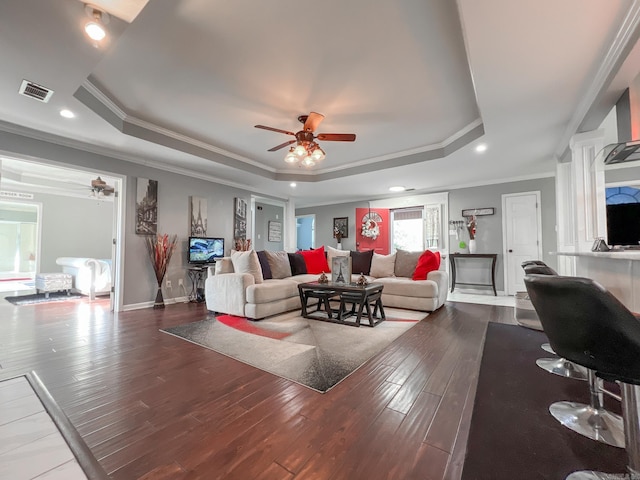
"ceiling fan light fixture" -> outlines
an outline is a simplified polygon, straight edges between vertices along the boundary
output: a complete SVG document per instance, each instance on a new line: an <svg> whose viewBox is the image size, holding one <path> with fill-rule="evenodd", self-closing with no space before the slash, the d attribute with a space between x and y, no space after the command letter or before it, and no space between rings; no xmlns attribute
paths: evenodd
<svg viewBox="0 0 640 480"><path fill-rule="evenodd" d="M311 155L311 157L315 162L319 162L323 160L326 156L324 151L318 146L314 149L314 150Z"/></svg>
<svg viewBox="0 0 640 480"><path fill-rule="evenodd" d="M302 159L303 158L307 155L307 150L304 145L300 144L298 144L294 149L293 151L296 156Z"/></svg>
<svg viewBox="0 0 640 480"><path fill-rule="evenodd" d="M99 42L106 37L106 32L105 25L109 23L109 15L95 6L86 3L85 8L85 13L91 20L85 24L84 31L93 41Z"/></svg>
<svg viewBox="0 0 640 480"><path fill-rule="evenodd" d="M311 156L307 155L302 161L301 163L306 167L310 167L314 166L316 162L313 160Z"/></svg>
<svg viewBox="0 0 640 480"><path fill-rule="evenodd" d="M292 147L287 154L284 159L286 163L292 164L297 163L298 159L298 158L294 152L294 148Z"/></svg>

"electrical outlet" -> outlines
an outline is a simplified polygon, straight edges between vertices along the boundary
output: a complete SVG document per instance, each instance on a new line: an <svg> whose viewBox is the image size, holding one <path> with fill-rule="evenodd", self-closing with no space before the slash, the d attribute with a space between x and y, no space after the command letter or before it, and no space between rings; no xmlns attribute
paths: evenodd
<svg viewBox="0 0 640 480"><path fill-rule="evenodd" d="M166 287L168 288L172 288L171 280L167 279L166 282Z"/></svg>
<svg viewBox="0 0 640 480"><path fill-rule="evenodd" d="M182 287L183 285L183 279L181 278L179 279L178 280L178 286Z"/></svg>

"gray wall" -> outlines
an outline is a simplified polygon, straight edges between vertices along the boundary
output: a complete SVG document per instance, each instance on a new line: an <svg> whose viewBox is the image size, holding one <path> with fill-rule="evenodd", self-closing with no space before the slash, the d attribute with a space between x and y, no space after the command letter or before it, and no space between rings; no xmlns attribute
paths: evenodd
<svg viewBox="0 0 640 480"><path fill-rule="evenodd" d="M342 238L342 248L345 250L356 250L356 229L355 208L368 208L368 202L353 202L348 203L296 209L296 215L316 214L315 230L316 234L316 248L327 245L336 248L337 242L333 235L333 217L348 217L348 238Z"/></svg>
<svg viewBox="0 0 640 480"><path fill-rule="evenodd" d="M504 269L502 227L502 194L508 194L535 191L540 191L541 201L542 233L542 248L543 256L542 260L554 268L556 267L556 257L550 253L557 251L556 230L556 211L555 178L546 178L451 190L449 194L449 220L464 220L461 214L463 209L487 207L495 208L495 215L478 217L478 222L476 238L477 248L477 253L498 253L498 258L496 268L496 286L498 290L504 291ZM454 235L450 239L450 252L454 253L460 250ZM460 237L468 242L467 235Z"/></svg>
<svg viewBox="0 0 640 480"><path fill-rule="evenodd" d="M208 236L225 237L225 253L228 254L232 246L234 203L234 197L241 197L250 204L250 192L200 179L121 160L6 132L0 132L0 151L51 161L106 173L120 174L126 177L126 197L124 235L123 296L123 305L153 302L158 287L146 249L143 236L135 234L135 215L136 177L158 180L158 233L179 234L179 244L169 264L166 278L172 281L173 289L163 289L165 298L179 297L185 295L178 287L178 279L185 279L185 289L189 292L190 284L187 278L187 239L189 231L189 196L194 195L208 199ZM66 222L57 227L66 229Z"/></svg>
<svg viewBox="0 0 640 480"><path fill-rule="evenodd" d="M87 257L103 259L111 259L112 251L114 203L110 201L102 201L94 199L35 193L33 201L42 202L42 222L40 272L62 272L62 267L56 264L56 258L61 257Z"/></svg>
<svg viewBox="0 0 640 480"><path fill-rule="evenodd" d="M605 170L605 183L630 182L635 182L637 183L640 179L640 166L635 166L637 167L620 168Z"/></svg>
<svg viewBox="0 0 640 480"><path fill-rule="evenodd" d="M502 230L502 194L506 194L533 191L540 191L541 199L542 233L542 242L543 260L555 269L557 259L550 253L557 250L555 227L556 222L555 199L555 178L547 178L449 190L449 220L463 220L461 213L462 209L481 207L495 207L495 215L479 217L477 239L477 253L498 253L498 259L496 269L496 285L498 290L504 291L504 274ZM316 244L336 246L336 242L332 237L332 227L333 217L349 216L349 238L343 240L343 249L355 250L355 207L365 208L369 205L365 202L303 208L296 210L296 215L316 213ZM450 253L460 251L454 235L450 240ZM462 237L466 241L468 237Z"/></svg>
<svg viewBox="0 0 640 480"><path fill-rule="evenodd" d="M276 221L282 223L282 232L284 236L284 211L283 207L263 203L255 202L255 228L254 237L255 241L254 248L257 251L264 250L279 251L284 249L284 238L280 241L275 242L268 240L268 227L269 221Z"/></svg>

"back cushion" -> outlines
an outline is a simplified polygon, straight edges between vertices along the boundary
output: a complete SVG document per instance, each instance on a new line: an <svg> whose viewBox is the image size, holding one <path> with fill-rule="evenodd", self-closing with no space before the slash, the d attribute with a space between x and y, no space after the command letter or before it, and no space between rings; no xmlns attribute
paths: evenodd
<svg viewBox="0 0 640 480"><path fill-rule="evenodd" d="M259 261L256 253L253 249L249 251L233 251L231 254L231 261L232 261L235 273L247 273L253 276L256 284L263 283L263 276Z"/></svg>
<svg viewBox="0 0 640 480"><path fill-rule="evenodd" d="M278 251L274 252L270 251L264 251L267 258L272 274L272 278L276 279L280 279L289 277L292 275L291 270L289 259L287 252L283 251Z"/></svg>
<svg viewBox="0 0 640 480"><path fill-rule="evenodd" d="M306 273L315 274L326 273L330 271L327 261L327 258L325 257L324 246L317 249L302 251L298 252L304 259L306 266Z"/></svg>
<svg viewBox="0 0 640 480"><path fill-rule="evenodd" d="M354 251L349 252L352 259L352 270L353 274L360 274L369 275L370 273L372 260L374 251L372 250L362 252Z"/></svg>
<svg viewBox="0 0 640 480"><path fill-rule="evenodd" d="M412 280L426 280L429 272L433 271L438 270L440 266L441 260L440 252L434 252L427 250L422 253L419 259L415 270L412 276Z"/></svg>
<svg viewBox="0 0 640 480"><path fill-rule="evenodd" d="M373 255L371 265L370 275L377 278L388 277L394 277L394 269L396 254L385 255L381 255L374 252Z"/></svg>
<svg viewBox="0 0 640 480"><path fill-rule="evenodd" d="M414 272L417 265L419 259L423 252L410 252L398 249L396 253L396 258L394 272L396 277L407 277L411 278Z"/></svg>
<svg viewBox="0 0 640 480"><path fill-rule="evenodd" d="M349 256L350 252L347 250L341 250L328 246L326 247L327 251L327 256L326 254L329 270L328 269L329 272L332 264L332 259L337 256Z"/></svg>
<svg viewBox="0 0 640 480"><path fill-rule="evenodd" d="M272 274L265 251L258 251L257 254L260 265L262 270L263 278L264 280L271 279L273 279Z"/></svg>
<svg viewBox="0 0 640 480"><path fill-rule="evenodd" d="M296 275L308 273L304 257L299 253L288 253L289 261L291 269L291 274Z"/></svg>

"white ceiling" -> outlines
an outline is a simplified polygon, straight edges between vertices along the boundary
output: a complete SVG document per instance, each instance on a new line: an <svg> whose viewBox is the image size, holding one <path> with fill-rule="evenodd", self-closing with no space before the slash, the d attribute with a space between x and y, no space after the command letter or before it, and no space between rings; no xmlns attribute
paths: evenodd
<svg viewBox="0 0 640 480"><path fill-rule="evenodd" d="M557 157L565 153L571 134L596 127L640 68L640 55L633 48L638 36L638 0L457 0L374 2L366 0L311 2L286 0L217 2L202 0L103 0L95 2L112 14L106 44L95 48L81 30L86 17L84 4L76 0L3 0L0 5L0 130L22 133L107 154L220 181L281 198L293 197L299 206L379 198L389 195L388 186L401 185L423 192L553 174ZM258 123L296 132L301 126L296 117L313 111L326 115L318 133L356 133L357 142L320 142L328 157L314 169L290 168L283 160L287 148L271 153L266 150L293 137L253 127ZM47 105L16 94L24 78L56 91ZM60 108L70 108L78 117L67 121L58 115ZM473 150L480 142L489 146L483 155ZM19 164L12 163L13 173L19 175ZM288 185L292 179L299 183L295 190Z"/></svg>

